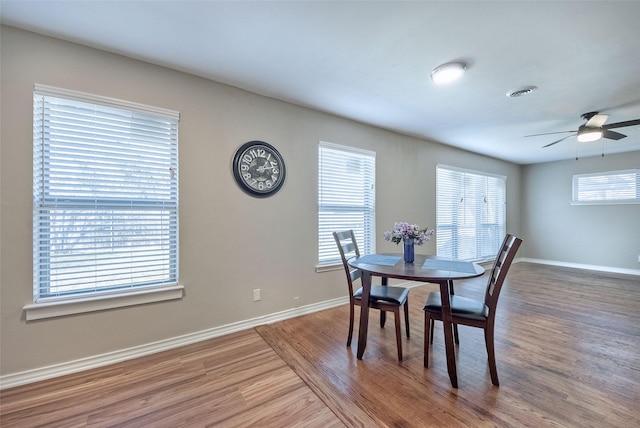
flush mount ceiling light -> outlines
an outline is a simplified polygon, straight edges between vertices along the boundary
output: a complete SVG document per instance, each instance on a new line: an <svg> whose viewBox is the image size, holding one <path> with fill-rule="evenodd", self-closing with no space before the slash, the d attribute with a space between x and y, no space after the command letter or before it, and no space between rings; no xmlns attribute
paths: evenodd
<svg viewBox="0 0 640 428"><path fill-rule="evenodd" d="M603 129L599 128L587 127L583 125L579 128L577 136L577 140L580 142L591 142L596 141L602 138L603 134Z"/></svg>
<svg viewBox="0 0 640 428"><path fill-rule="evenodd" d="M452 62L450 63L443 64L437 67L431 72L430 76L432 81L437 84L443 84L450 83L462 77L466 70L466 64L459 62Z"/></svg>

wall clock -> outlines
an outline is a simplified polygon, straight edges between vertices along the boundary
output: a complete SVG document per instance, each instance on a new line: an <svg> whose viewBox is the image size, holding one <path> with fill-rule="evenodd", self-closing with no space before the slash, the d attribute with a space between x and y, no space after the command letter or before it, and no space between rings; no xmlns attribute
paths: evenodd
<svg viewBox="0 0 640 428"><path fill-rule="evenodd" d="M285 177L285 165L283 159L278 151L271 145L265 142L259 141L251 141L242 145L236 152L233 161L233 173L236 180L240 187L247 193L256 197L267 197L273 195L282 187Z"/></svg>

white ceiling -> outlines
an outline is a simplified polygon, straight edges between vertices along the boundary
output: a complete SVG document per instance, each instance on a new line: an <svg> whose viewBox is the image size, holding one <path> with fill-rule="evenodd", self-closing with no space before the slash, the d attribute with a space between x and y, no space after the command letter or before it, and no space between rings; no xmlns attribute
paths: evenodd
<svg viewBox="0 0 640 428"><path fill-rule="evenodd" d="M640 118L640 1L317 1L75 1L50 1L0 0L0 11L2 23L151 62L272 97L404 133L522 164L640 150L640 126L615 129L628 138L577 144L574 136L546 149L541 147L567 134L523 138L524 135L578 129L583 112L597 111L611 115L607 124ZM462 81L446 86L434 86L428 75L435 66L455 60L467 61L469 67ZM539 90L520 98L508 98L506 92L532 85Z"/></svg>

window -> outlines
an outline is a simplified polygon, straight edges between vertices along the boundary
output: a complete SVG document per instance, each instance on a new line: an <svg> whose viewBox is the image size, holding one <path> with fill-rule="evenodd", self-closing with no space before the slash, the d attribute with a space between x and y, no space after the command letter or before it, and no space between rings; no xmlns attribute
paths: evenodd
<svg viewBox="0 0 640 428"><path fill-rule="evenodd" d="M34 165L33 170L34 226L34 303L40 303L109 294L124 294L156 287L176 286L178 279L178 180L177 176L178 138L178 113L60 89L37 85L34 94Z"/></svg>
<svg viewBox="0 0 640 428"><path fill-rule="evenodd" d="M483 261L495 258L506 233L506 177L488 174L439 165L437 166L436 189L437 194L436 207L437 224L436 235L437 255L469 261Z"/></svg>
<svg viewBox="0 0 640 428"><path fill-rule="evenodd" d="M629 170L573 175L573 192L572 203L575 204L627 204L640 203L640 169Z"/></svg>
<svg viewBox="0 0 640 428"><path fill-rule="evenodd" d="M375 252L375 152L368 151L321 142L319 146L318 207L318 266L340 263L340 256L332 232L339 230L353 229L362 255Z"/></svg>

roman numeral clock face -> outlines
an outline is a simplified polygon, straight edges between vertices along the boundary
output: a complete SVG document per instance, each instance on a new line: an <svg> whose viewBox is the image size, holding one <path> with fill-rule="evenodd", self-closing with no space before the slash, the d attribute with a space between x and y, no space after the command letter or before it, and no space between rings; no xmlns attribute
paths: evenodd
<svg viewBox="0 0 640 428"><path fill-rule="evenodd" d="M242 189L249 194L256 197L267 197L276 193L281 187L284 182L285 176L285 167L283 159L277 150L269 144L261 141L252 141L244 144L236 151L233 162L233 173L237 182Z"/></svg>

